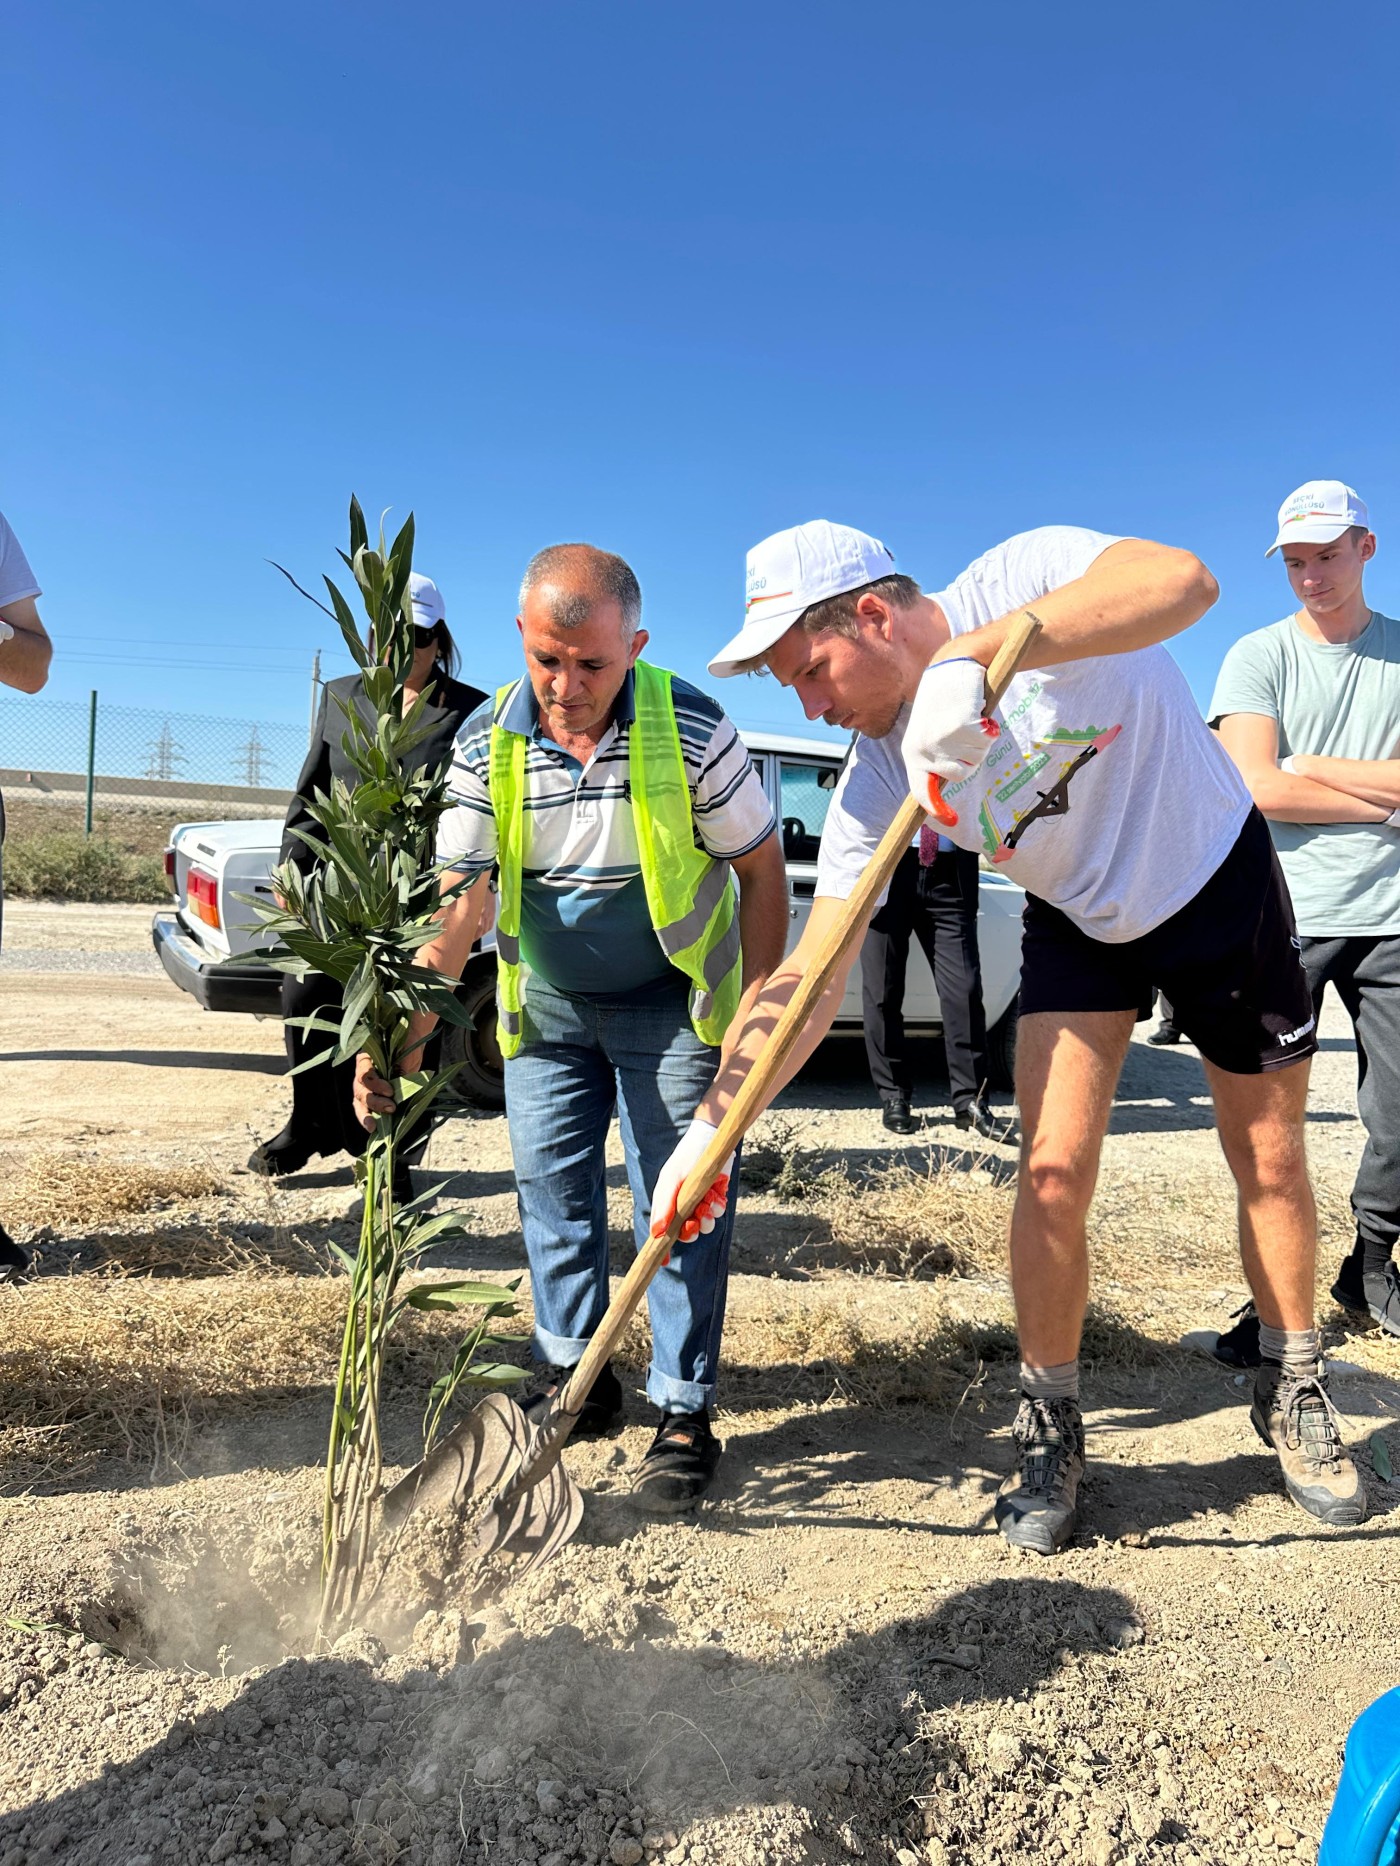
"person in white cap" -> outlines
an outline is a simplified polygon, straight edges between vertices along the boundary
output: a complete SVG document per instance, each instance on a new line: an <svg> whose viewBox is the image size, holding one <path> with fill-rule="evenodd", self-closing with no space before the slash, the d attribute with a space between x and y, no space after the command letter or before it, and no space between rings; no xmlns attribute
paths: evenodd
<svg viewBox="0 0 1400 1866"><path fill-rule="evenodd" d="M276 1178L298 1173L315 1157L331 1158L343 1151L358 1158L368 1140L353 1107L354 1064L325 1062L304 1071L299 1066L315 1056L327 1056L336 1043L325 1031L305 1028L296 1020L319 1013L340 1015L343 990L337 981L314 971L303 978L284 975L280 991L292 1097L291 1114L280 1132L255 1147L247 1167L261 1177ZM414 658L404 686L405 711L431 683L432 694L423 714L424 737L412 755L419 768L446 770L456 735L465 719L485 700L485 693L456 679L460 657L447 623L443 596L433 579L414 571L409 578L414 621ZM279 858L308 871L318 858L297 831L321 834L307 807L318 791L328 794L335 779L353 787L361 780L344 747L347 711L357 708L368 723L373 717L359 673L326 682L306 758L287 814ZM411 1197L410 1162L400 1165L397 1197ZM420 1154L429 1136L424 1129L417 1150ZM424 1066L434 1066L436 1049Z"/></svg>
<svg viewBox="0 0 1400 1866"><path fill-rule="evenodd" d="M1313 1321L1316 1212L1303 1156L1303 1114L1316 1026L1283 878L1265 824L1232 762L1206 725L1163 642L1193 624L1216 599L1216 582L1194 555L1157 544L1058 525L1021 534L987 552L934 598L897 570L891 552L869 535L822 520L774 535L750 552L746 625L709 665L716 675L766 667L813 716L860 734L824 822L815 904L804 937L727 1037L721 1069L653 1193L664 1212L761 1050L764 1038L908 792L928 808L931 777L942 782L941 829L961 847L975 849L1026 887L1017 1088L1024 1132L1010 1253L1021 1350L1021 1404L1013 1427L1014 1467L1000 1489L994 1515L1009 1543L1048 1555L1072 1534L1084 1461L1078 1357L1088 1286L1086 1220L1116 1082L1135 1021L1146 1018L1159 985L1205 1059L1222 1147L1238 1185L1242 1256L1265 1328L1265 1362L1256 1378L1251 1420L1279 1457L1288 1494L1325 1523L1358 1523L1365 1515L1365 1490L1340 1438ZM993 719L985 718L985 671L1013 623L1028 612L1043 626ZM837 979L791 1055L789 1078L829 1026L845 986Z"/></svg>
<svg viewBox="0 0 1400 1866"><path fill-rule="evenodd" d="M1283 503L1270 556L1279 551L1300 608L1282 620L1239 639L1228 652L1217 681L1209 715L1269 823L1290 889L1315 1010L1330 981L1352 1020L1357 1049L1358 1107L1367 1136L1351 1198L1356 1239L1331 1288L1340 1307L1400 1339L1400 1272L1393 1258L1400 1227L1400 622L1370 608L1363 589L1364 571L1377 549L1366 506L1351 486L1322 479L1300 487ZM1235 1367L1259 1364L1260 1317L1250 1303L1215 1345L1216 1357Z"/></svg>

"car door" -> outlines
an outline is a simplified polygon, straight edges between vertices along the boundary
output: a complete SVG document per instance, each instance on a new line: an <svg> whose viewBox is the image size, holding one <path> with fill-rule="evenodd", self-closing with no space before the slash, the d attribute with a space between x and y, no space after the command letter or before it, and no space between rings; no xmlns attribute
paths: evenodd
<svg viewBox="0 0 1400 1866"><path fill-rule="evenodd" d="M790 917L789 952L806 928L815 891L820 837L840 769L840 760L788 755L778 761L778 810L788 876ZM930 968L920 946L914 941L909 955L904 1003L906 1020L917 1023L938 1021L941 1014ZM860 967L857 963L849 975L845 996L838 1016L841 1022L862 1022Z"/></svg>

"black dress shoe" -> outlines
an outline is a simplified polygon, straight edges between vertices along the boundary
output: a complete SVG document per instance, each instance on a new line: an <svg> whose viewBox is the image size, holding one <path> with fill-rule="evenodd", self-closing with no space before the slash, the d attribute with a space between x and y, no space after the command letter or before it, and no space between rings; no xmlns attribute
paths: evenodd
<svg viewBox="0 0 1400 1866"><path fill-rule="evenodd" d="M280 1133L257 1147L247 1161L247 1169L258 1176L273 1178L300 1172L319 1151L316 1147L300 1140L284 1128Z"/></svg>
<svg viewBox="0 0 1400 1866"><path fill-rule="evenodd" d="M1174 1027L1165 1025L1160 1025L1145 1038L1147 1044L1158 1047L1179 1045L1183 1040L1184 1032Z"/></svg>
<svg viewBox="0 0 1400 1866"><path fill-rule="evenodd" d="M954 1126L960 1130L973 1132L990 1141L1006 1144L1017 1142L1019 1135L1014 1118L997 1114L985 1103L978 1102L954 1113Z"/></svg>
<svg viewBox="0 0 1400 1866"><path fill-rule="evenodd" d="M891 1097L883 1101L882 1110L883 1125L887 1130L902 1135L908 1135L918 1131L919 1123L912 1115L908 1099L904 1097Z"/></svg>

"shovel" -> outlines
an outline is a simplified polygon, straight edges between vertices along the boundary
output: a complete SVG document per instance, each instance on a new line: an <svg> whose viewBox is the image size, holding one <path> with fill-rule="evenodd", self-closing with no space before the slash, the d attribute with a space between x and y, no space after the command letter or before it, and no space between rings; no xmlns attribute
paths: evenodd
<svg viewBox="0 0 1400 1866"><path fill-rule="evenodd" d="M928 810L911 797L903 803L855 888L818 949L705 1152L681 1188L672 1219L664 1231L651 1235L631 1266L582 1357L538 1424L531 1423L509 1397L497 1392L481 1402L385 1496L384 1525L392 1530L417 1508L458 1512L474 1517L477 1554L511 1556L511 1579L550 1557L573 1535L583 1515L582 1496L559 1459L597 1376L615 1348L659 1268L668 1260L681 1228L765 1104L773 1082L855 938L861 933L896 865L929 814L946 823L956 821L931 778ZM1034 618L1022 616L992 661L987 674L987 713L994 711L1041 625Z"/></svg>

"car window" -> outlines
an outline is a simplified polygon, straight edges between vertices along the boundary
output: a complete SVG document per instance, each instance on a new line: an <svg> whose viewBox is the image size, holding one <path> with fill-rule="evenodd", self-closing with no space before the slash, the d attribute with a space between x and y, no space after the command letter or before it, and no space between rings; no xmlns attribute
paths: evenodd
<svg viewBox="0 0 1400 1866"><path fill-rule="evenodd" d="M835 767L824 764L785 761L781 763L781 815L784 855L788 861L813 861L817 859L820 837L833 794L832 788L821 786L820 779L825 774L829 787Z"/></svg>

